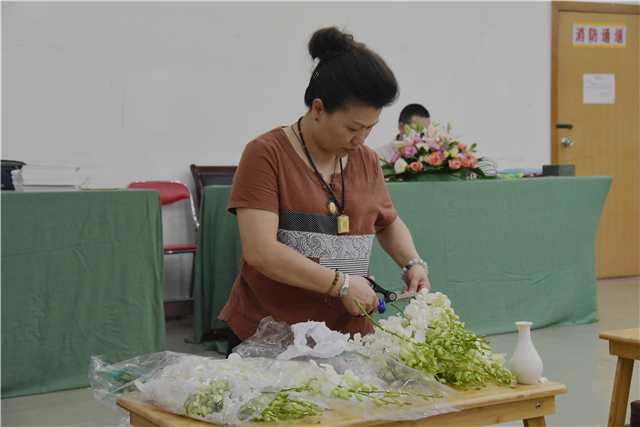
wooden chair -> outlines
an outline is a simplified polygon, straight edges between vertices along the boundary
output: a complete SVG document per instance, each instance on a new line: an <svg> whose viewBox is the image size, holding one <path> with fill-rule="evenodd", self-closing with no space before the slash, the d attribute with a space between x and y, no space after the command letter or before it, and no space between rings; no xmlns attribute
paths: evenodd
<svg viewBox="0 0 640 427"><path fill-rule="evenodd" d="M199 211L204 189L205 186L212 185L231 185L237 166L198 166L192 163L190 166L195 185L196 201L196 208L198 213Z"/></svg>

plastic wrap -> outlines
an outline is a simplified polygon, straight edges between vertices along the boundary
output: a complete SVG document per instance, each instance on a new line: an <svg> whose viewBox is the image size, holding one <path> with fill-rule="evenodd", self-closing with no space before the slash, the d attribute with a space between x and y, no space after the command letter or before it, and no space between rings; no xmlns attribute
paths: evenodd
<svg viewBox="0 0 640 427"><path fill-rule="evenodd" d="M197 356L163 352L111 365L113 372L98 371L98 377L110 378L126 367L129 372L146 372L136 379L120 385L110 385L113 381L91 381L95 396L104 403L111 404L111 399L132 391L132 385L140 392L131 394L134 398L173 413L222 425L238 425L249 424L265 414L265 410L283 389L291 399L308 403L311 413L302 416L322 416L323 409L362 419L412 420L461 409L457 404L459 393L428 378L416 371L394 362L381 355L368 356L353 352L348 352L334 358L294 361L263 358L242 358L236 355L228 359L215 359ZM425 399L419 396L401 396L402 392L433 396ZM157 368L149 370L151 361L157 361ZM139 361L143 361L141 366L133 367Z"/></svg>
<svg viewBox="0 0 640 427"><path fill-rule="evenodd" d="M143 356L113 365L106 365L100 358L95 358L90 372L92 388L97 399L110 405L115 405L115 398L124 393L140 391L129 395L170 412L222 425L241 425L264 421L303 418L330 416L356 417L366 420L413 420L461 409L460 393L422 374L379 353L374 353L348 340L348 336L329 330L323 323L309 322L290 326L269 318L263 320L257 333L238 347L229 359L217 359L167 352ZM287 353L296 360L283 360L276 357L288 357ZM267 354L271 357L254 357ZM323 410L331 410L323 415Z"/></svg>
<svg viewBox="0 0 640 427"><path fill-rule="evenodd" d="M239 354L242 358L253 357L262 357L275 358L280 354L284 352L288 347L294 343L294 333L291 326L284 322L276 322L271 315L262 319L255 334L234 348L233 352Z"/></svg>
<svg viewBox="0 0 640 427"><path fill-rule="evenodd" d="M173 364L185 356L184 354L166 351L162 352L143 355L117 363L113 364L106 363L106 357L101 355L97 356L92 356L89 368L89 376L90 384L94 398L104 405L113 409L117 409L116 399L124 393L137 391L134 381L139 378L147 376L162 369L166 366Z"/></svg>

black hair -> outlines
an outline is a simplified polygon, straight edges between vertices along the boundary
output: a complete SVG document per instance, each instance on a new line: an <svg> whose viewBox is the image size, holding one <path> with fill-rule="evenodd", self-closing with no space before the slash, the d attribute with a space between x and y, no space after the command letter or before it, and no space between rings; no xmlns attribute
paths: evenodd
<svg viewBox="0 0 640 427"><path fill-rule="evenodd" d="M418 116L426 118L430 118L430 114L426 108L419 104L410 104L403 108L400 114L399 118L399 122L404 124L411 125L411 118L414 116Z"/></svg>
<svg viewBox="0 0 640 427"><path fill-rule="evenodd" d="M380 108L390 106L397 100L399 93L398 84L392 71L381 57L362 43L354 41L353 36L342 31L335 26L319 29L312 35L308 44L308 49L312 59L320 59L311 76L304 98L305 103L310 109L316 97L322 101L325 109L330 113L352 104Z"/></svg>

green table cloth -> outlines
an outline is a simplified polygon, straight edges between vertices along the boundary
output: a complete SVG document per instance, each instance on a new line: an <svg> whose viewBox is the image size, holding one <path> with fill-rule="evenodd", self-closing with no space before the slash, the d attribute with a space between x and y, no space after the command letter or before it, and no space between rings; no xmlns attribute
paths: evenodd
<svg viewBox="0 0 640 427"><path fill-rule="evenodd" d="M89 386L88 371L91 355L104 355L110 364L141 355L164 350L165 330L162 299L163 279L163 259L160 199L157 191L139 190L87 191L44 193L20 193L3 191L1 199L2 245L1 262L2 284L1 297L2 367L1 392L3 398Z"/></svg>
<svg viewBox="0 0 640 427"><path fill-rule="evenodd" d="M599 219L612 181L612 177L546 177L535 178L492 180L387 183L388 189L395 207L410 230L418 253L429 264L432 289L448 295L454 309L468 329L479 335L517 331L516 321L532 321L534 328L579 324L597 321L595 246ZM215 186L205 188L201 206L194 302L194 339L200 341L208 331L226 326L216 318L227 300L238 271L241 249L236 217L226 211L231 187ZM405 286L400 278L400 269L375 241L370 262L370 272L381 285L391 290L400 290ZM396 314L397 310L389 308L383 317Z"/></svg>

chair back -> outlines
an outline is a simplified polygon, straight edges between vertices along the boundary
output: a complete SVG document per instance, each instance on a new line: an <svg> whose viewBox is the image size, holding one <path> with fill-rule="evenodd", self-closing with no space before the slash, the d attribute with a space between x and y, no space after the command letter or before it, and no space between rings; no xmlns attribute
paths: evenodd
<svg viewBox="0 0 640 427"><path fill-rule="evenodd" d="M1 190L15 190L11 173L11 171L22 168L26 164L20 161L6 160L1 160Z"/></svg>
<svg viewBox="0 0 640 427"><path fill-rule="evenodd" d="M189 189L186 185L176 181L138 181L130 184L128 188L131 189L155 189L160 193L161 205L166 205L174 203L181 200L188 199L190 200L191 212L196 230L199 228L193 197L192 197Z"/></svg>
<svg viewBox="0 0 640 427"><path fill-rule="evenodd" d="M199 211L203 193L205 186L212 185L232 185L233 179L237 166L198 166L191 163L190 168L194 181L196 193L196 206Z"/></svg>

